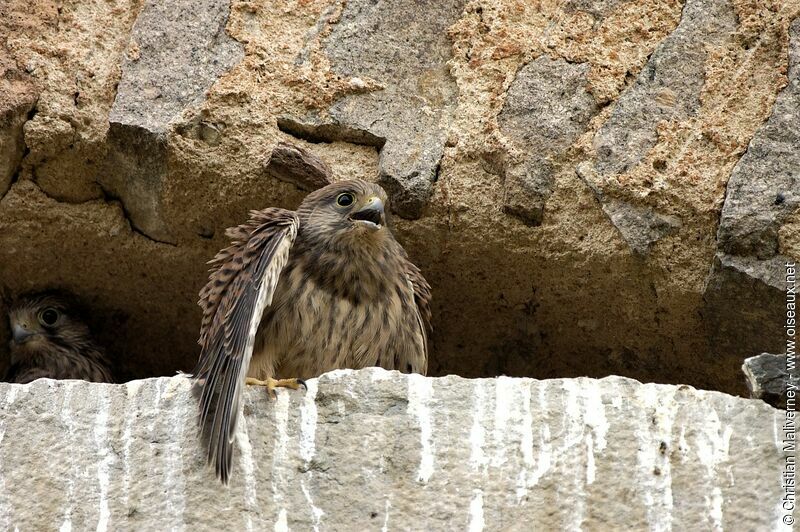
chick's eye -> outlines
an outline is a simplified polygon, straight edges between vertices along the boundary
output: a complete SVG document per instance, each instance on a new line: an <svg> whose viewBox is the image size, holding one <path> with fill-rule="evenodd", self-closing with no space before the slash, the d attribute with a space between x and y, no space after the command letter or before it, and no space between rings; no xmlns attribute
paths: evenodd
<svg viewBox="0 0 800 532"><path fill-rule="evenodd" d="M55 324L58 320L59 314L57 310L52 308L47 308L41 312L39 316L40 322L44 325L51 326Z"/></svg>
<svg viewBox="0 0 800 532"><path fill-rule="evenodd" d="M337 197L336 201L337 205L344 207L350 206L354 201L354 196L349 193L342 193Z"/></svg>

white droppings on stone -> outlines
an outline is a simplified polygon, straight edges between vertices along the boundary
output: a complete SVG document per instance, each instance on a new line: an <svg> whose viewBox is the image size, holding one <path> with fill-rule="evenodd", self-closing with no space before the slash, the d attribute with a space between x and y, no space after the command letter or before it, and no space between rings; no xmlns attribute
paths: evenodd
<svg viewBox="0 0 800 532"><path fill-rule="evenodd" d="M529 468L534 466L533 447L533 419L531 409L531 391L530 382L526 380L518 381L521 386L521 403L522 414L519 426L521 437L520 445L523 458L524 465Z"/></svg>
<svg viewBox="0 0 800 532"><path fill-rule="evenodd" d="M527 495L530 483L533 476L533 471L536 465L533 452L533 419L531 409L531 388L530 381L516 379L520 392L518 400L521 410L521 415L519 421L515 420L520 436L520 449L522 456L522 464L517 479L516 494L517 504L520 504Z"/></svg>
<svg viewBox="0 0 800 532"><path fill-rule="evenodd" d="M9 387L9 388L5 398L5 408L7 411L14 402L16 398L17 394L18 387L16 386ZM4 438L5 432L5 426L3 423L0 423L0 444ZM5 417L0 418L0 422L2 422Z"/></svg>
<svg viewBox="0 0 800 532"><path fill-rule="evenodd" d="M389 500L388 497L385 501L385 515L384 522L382 527L381 532L388 532L389 528L388 529L389 521L390 509L391 505Z"/></svg>
<svg viewBox="0 0 800 532"><path fill-rule="evenodd" d="M98 410L95 418L94 437L97 448L97 455L98 459L97 472L98 481L97 485L99 504L97 531L102 532L107 530L110 517L109 498L110 476L110 465L115 461L115 455L111 450L108 438L108 425L110 405L109 385L103 385L98 391Z"/></svg>
<svg viewBox="0 0 800 532"><path fill-rule="evenodd" d="M554 453L554 459L559 460L576 446L581 445L585 441L584 434L585 430L584 413L581 404L581 386L585 378L579 381L569 380L562 381L562 386L565 392L563 409L565 413L564 418L564 426L563 443ZM584 519L586 494L585 489L585 473L575 466L572 470L572 488L575 494L575 503L566 516L568 520L567 529L577 531L581 530Z"/></svg>
<svg viewBox="0 0 800 532"><path fill-rule="evenodd" d="M275 525L275 530L288 530L286 523L286 510L284 506L283 496L287 488L284 468L290 463L288 453L289 436L287 430L288 419L289 393L278 393L277 398L274 402L275 436L272 455L271 485L274 504L280 509ZM279 528L282 522L284 528Z"/></svg>
<svg viewBox="0 0 800 532"><path fill-rule="evenodd" d="M515 380L504 376L500 376L495 381L495 406L494 425L492 433L492 437L495 450L491 462L491 467L501 467L507 460L506 454L507 442L507 429L512 409L516 409L514 393L513 395Z"/></svg>
<svg viewBox="0 0 800 532"><path fill-rule="evenodd" d="M686 462L689 456L690 448L686 439L686 427L681 425L678 440L678 450L680 453L682 463Z"/></svg>
<svg viewBox="0 0 800 532"><path fill-rule="evenodd" d="M535 468L528 478L527 481L529 488L537 485L539 481L549 470L552 464L552 459L553 451L551 443L551 435L549 425L542 423L539 428L540 432L539 443L539 452L536 458ZM542 382L539 387L539 391L537 405L538 411L546 411L547 406L546 399L546 394L547 386L546 382Z"/></svg>
<svg viewBox="0 0 800 532"><path fill-rule="evenodd" d="M720 465L728 461L730 441L733 429L729 426L723 427L715 408L709 408L706 417L696 438L695 447L698 459L705 468L707 481L709 488L709 494L704 497L712 523L713 530L718 531L723 530L723 496L719 476Z"/></svg>
<svg viewBox="0 0 800 532"><path fill-rule="evenodd" d="M287 519L287 510L284 508L282 508L279 513L277 521L275 522L274 529L275 532L287 532L289 531Z"/></svg>
<svg viewBox="0 0 800 532"><path fill-rule="evenodd" d="M470 464L474 470L485 469L488 463L484 450L485 440L485 430L483 425L484 413L484 407L486 399L486 393L485 386L486 380L481 379L475 381L474 390L473 417L473 421L470 433Z"/></svg>
<svg viewBox="0 0 800 532"><path fill-rule="evenodd" d="M483 491L480 489L473 489L473 497L470 504L469 532L482 532L485 527L483 501Z"/></svg>
<svg viewBox="0 0 800 532"><path fill-rule="evenodd" d="M594 451L594 440L591 433L587 433L586 436L587 457L586 478L586 482L588 486L594 483L596 473L596 469Z"/></svg>
<svg viewBox="0 0 800 532"><path fill-rule="evenodd" d="M639 423L635 432L638 441L637 456L637 475L641 486L645 505L646 517L652 531L672 531L673 511L672 476L670 455L674 447L673 426L677 415L678 403L673 396L677 390L673 388L670 395L661 394L659 390L668 389L654 384L645 384L637 390L637 398L641 403L644 416Z"/></svg>
<svg viewBox="0 0 800 532"><path fill-rule="evenodd" d="M716 517L726 528L735 527L731 505L748 512L744 523L767 530L778 524L779 461L778 431L769 439L768 429L774 426L766 407L739 399L680 392L674 398L668 386L649 387L641 397L631 381L600 381L608 422L606 451L598 452L602 423L592 423L590 379L576 380L571 395L561 381L537 382L528 408L534 421L529 435L524 421L528 416L526 388L532 381L510 382L511 404L504 437L507 460L499 469L481 463L480 456L494 458L495 389L493 381L432 380L434 391L426 405L431 414L435 474L425 486L415 480L420 463L418 418L402 411L378 440L369 438L387 422L378 409L359 409L366 403L348 404L348 416L340 418L317 401L318 423L312 465L322 458L324 440L343 453L352 444L351 463L344 478L334 462L326 476L304 467L311 448L307 446L310 425L301 394L281 393L278 403L248 393L268 420L248 415L251 451L236 449L236 468L230 487L202 481L207 472L192 424L184 424L183 445L187 522L246 529L247 461L267 485L258 487L257 511L251 513L254 529L274 526L284 509L287 529L315 528L314 507L324 510L318 529L325 530L334 522L331 511L351 512L350 523L364 517L363 508L348 506L348 490L372 489L376 513L383 497L387 515L373 519L375 529L404 528L405 509L415 507L431 490L460 499L461 513L453 516L453 526L469 529L474 490L481 489L485 531L493 527L500 512L545 514L563 529L608 525L608 517L591 506L598 496L619 499L634 490L634 516L644 528L667 529L666 525L649 527L643 519L664 511L668 486L662 461L669 460L676 479L694 479L690 484L675 481L673 531L699 521L709 531ZM10 385L0 385L0 423L6 430L0 451L8 499L0 498L0 530L13 529L14 524L41 523L57 530L64 521L69 477L74 480L75 502L69 527L74 531L98 524L96 419L99 394L109 390L111 405L106 433L117 462L110 464L108 529L127 528L152 521L168 530L173 524L165 504L173 488L164 493L163 469L175 432L170 429L175 407L195 421L197 404L187 392L160 402L160 413L154 412L153 399L162 382L146 382L137 395L120 396L124 388L80 383L52 384L49 397L46 383L33 384L29 394L17 385L20 394L11 410L2 408ZM34 521L22 513L27 508L11 482L27 472L9 469L13 457L25 458L25 452L12 445L27 428L44 426L55 433L46 435L48 443L63 438L57 449L75 449L75 457L65 456L59 470L31 468L32 479L57 490L51 514ZM334 386L355 389L361 398L397 403L408 397L408 377L401 376L370 388L371 375L361 373ZM764 471L745 472L729 466L739 452L764 454ZM123 506L123 461L126 433L131 436L130 506ZM442 524L435 515L423 512L414 522L427 530ZM478 416L485 441L475 452L471 429ZM554 488L570 500L568 505L547 505ZM749 451L741 431L752 423L755 446ZM69 430L59 416L69 416L75 428L75 445L70 446ZM462 397L461 402L442 401L437 388ZM526 510L514 509L514 498L526 491ZM359 481L361 469L377 473L378 481ZM641 467L649 460L663 470L657 476ZM609 406L615 394L624 397L622 411ZM750 482L758 487L750 499L740 495ZM153 415L161 415L152 434L146 432ZM707 464L715 464L714 486L709 483ZM273 480L282 499L273 499L269 481ZM722 423L712 431L713 420L712 405ZM382 474L378 472L382 449L387 462ZM272 454L279 458L274 475L270 475ZM667 437L667 453L660 452L661 436ZM619 458L630 459L630 467L619 469ZM732 489L731 475L736 473L738 490ZM62 411L65 396L73 412ZM645 515L644 501L656 509ZM640 398L650 394L652 409ZM185 400L191 409L184 410L177 400ZM569 515L576 507L583 520ZM334 424L322 424L328 414ZM446 436L440 432L446 426L452 432ZM316 394L321 399L325 383ZM386 440L395 435L406 440ZM128 517L126 510L140 509Z"/></svg>
<svg viewBox="0 0 800 532"><path fill-rule="evenodd" d="M236 433L236 439L241 457L240 460L244 482L245 509L247 509L246 520L246 527L248 531L253 530L252 513L258 513L256 477L255 472L256 466L253 454L253 450L247 428L247 421L242 410L239 414ZM248 394L243 394L243 403L246 407L249 402Z"/></svg>
<svg viewBox="0 0 800 532"><path fill-rule="evenodd" d="M306 484L304 479L301 479L301 489L310 507L313 521L313 529L315 532L319 532L320 528L321 519L324 515L324 511L315 505L311 495L311 493Z"/></svg>
<svg viewBox="0 0 800 532"><path fill-rule="evenodd" d="M66 442L65 448L70 448L73 442L77 443L75 439L75 431L70 404L73 388L67 384L64 388L64 396L62 406L60 412L60 419L65 428L65 433L64 438ZM70 461L69 466L69 470L66 476L66 482L67 486L66 495L66 506L64 520L60 529L63 532L69 532L72 528L72 514L74 506L75 486L74 469L74 462Z"/></svg>
<svg viewBox="0 0 800 532"><path fill-rule="evenodd" d="M126 383L125 419L123 427L123 451L122 455L123 459L123 504L127 508L129 501L131 470L131 443L133 439L133 428L134 422L137 418L134 411L136 403L136 399L144 381L139 380Z"/></svg>
<svg viewBox="0 0 800 532"><path fill-rule="evenodd" d="M2 523L2 530L9 530L11 526L10 516L12 515L12 509L9 503L10 498L7 494L5 478L3 472L3 466L4 460L0 459L0 523ZM9 408L15 401L17 394L18 386L8 386L5 398L5 405L4 409L8 412ZM0 442L2 442L6 430L5 421L12 417L9 415L0 416ZM0 447L1 452L3 447Z"/></svg>
<svg viewBox="0 0 800 532"><path fill-rule="evenodd" d="M160 405L161 401L164 391L164 389L168 381L165 379L157 379L155 383L154 406L154 413L153 417L149 426L149 434L152 436L158 421L158 416L157 414L160 410Z"/></svg>
<svg viewBox="0 0 800 532"><path fill-rule="evenodd" d="M710 496L705 496L706 504L709 508L709 516L712 520L714 532L721 532L724 530L722 525L723 515L722 503L723 503L721 490L719 486L713 486Z"/></svg>
<svg viewBox="0 0 800 532"><path fill-rule="evenodd" d="M536 486L541 478L547 473L552 465L552 447L550 442L551 436L549 426L543 426L540 438L540 450L536 462L536 466L532 473L528 476L527 483L528 488Z"/></svg>
<svg viewBox="0 0 800 532"><path fill-rule="evenodd" d="M591 427L594 434L593 440L597 451L600 452L604 450L607 444L606 437L608 432L609 426L603 401L600 385L597 381L586 379L583 389L585 395L584 414L584 420L587 425Z"/></svg>
<svg viewBox="0 0 800 532"><path fill-rule="evenodd" d="M185 524L185 481L183 471L182 444L185 420L191 418L189 410L192 406L192 401L183 401L177 398L173 402L179 404L168 409L171 413L168 423L167 433L174 431L175 435L166 445L165 453L164 480L165 492L167 492L167 506L169 514L174 521L173 530L182 530ZM173 398L176 394L184 392L183 379L173 379L168 381L164 398Z"/></svg>
<svg viewBox="0 0 800 532"><path fill-rule="evenodd" d="M389 380L392 378L393 373L383 368L379 367L373 367L362 370L368 372L371 381L374 382Z"/></svg>
<svg viewBox="0 0 800 532"><path fill-rule="evenodd" d="M584 417L581 398L582 394L581 383L571 380L563 380L562 387L565 393L563 409L566 415L564 417L565 442L558 451L562 452L584 441Z"/></svg>
<svg viewBox="0 0 800 532"><path fill-rule="evenodd" d="M622 406L622 396L618 395L615 395L611 397L610 403L612 407L616 409L620 409Z"/></svg>
<svg viewBox="0 0 800 532"><path fill-rule="evenodd" d="M311 461L316 452L316 432L318 416L316 401L316 396L318 388L318 381L315 379L306 382L307 388L300 410L300 454L303 461L307 464Z"/></svg>
<svg viewBox="0 0 800 532"><path fill-rule="evenodd" d="M416 417L420 428L421 455L417 478L421 482L428 482L434 470L434 449L430 403L433 393L432 380L417 374L410 374L408 378L408 405L407 412Z"/></svg>

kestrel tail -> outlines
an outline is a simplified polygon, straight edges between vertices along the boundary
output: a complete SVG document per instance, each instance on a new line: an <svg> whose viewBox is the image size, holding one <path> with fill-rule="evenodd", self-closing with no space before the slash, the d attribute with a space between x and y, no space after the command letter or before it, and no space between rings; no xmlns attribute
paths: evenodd
<svg viewBox="0 0 800 532"><path fill-rule="evenodd" d="M430 287L386 226L386 192L379 186L358 179L331 184L308 195L296 212L275 208L251 212L249 222L226 232L233 242L212 260L209 281L201 291L199 303L204 312L200 334L201 355L195 371L195 390L200 398L200 422L208 447L208 459L224 483L230 478L232 447L245 382L266 385L271 394L276 386L297 388L302 380L338 368L360 368L372 366L426 374L428 357L427 338L430 331Z"/></svg>
<svg viewBox="0 0 800 532"><path fill-rule="evenodd" d="M11 363L5 379L11 382L27 383L39 378L66 379L78 379L95 382L113 382L108 360L102 348L95 343L88 327L81 318L72 297L63 293L53 291L23 296L10 306L9 317L13 338L10 343Z"/></svg>

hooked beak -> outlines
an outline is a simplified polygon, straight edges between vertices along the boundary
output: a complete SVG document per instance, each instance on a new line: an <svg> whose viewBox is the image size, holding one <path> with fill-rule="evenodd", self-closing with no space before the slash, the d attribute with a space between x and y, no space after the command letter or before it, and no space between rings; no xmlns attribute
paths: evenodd
<svg viewBox="0 0 800 532"><path fill-rule="evenodd" d="M351 214L350 219L353 221L366 226L374 230L380 229L385 223L385 210L383 201L378 196L372 196L356 211Z"/></svg>
<svg viewBox="0 0 800 532"><path fill-rule="evenodd" d="M22 344L26 342L30 337L35 336L36 333L27 328L24 324L14 323L12 327L12 338L14 343L18 344Z"/></svg>

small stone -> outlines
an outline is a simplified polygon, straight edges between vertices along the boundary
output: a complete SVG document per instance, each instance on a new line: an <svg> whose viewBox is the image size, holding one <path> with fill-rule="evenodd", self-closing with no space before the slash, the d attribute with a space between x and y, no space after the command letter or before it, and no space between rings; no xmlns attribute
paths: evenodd
<svg viewBox="0 0 800 532"><path fill-rule="evenodd" d="M365 82L360 78L356 77L352 77L349 81L350 86L356 89L364 89L366 86Z"/></svg>
<svg viewBox="0 0 800 532"><path fill-rule="evenodd" d="M745 359L742 368L751 397L763 400L774 407L786 409L787 392L790 374L787 370L787 359L786 355L763 353L759 355Z"/></svg>
<svg viewBox="0 0 800 532"><path fill-rule="evenodd" d="M291 183L303 190L313 191L323 187L333 182L331 169L323 160L304 148L295 145L279 142L273 150L266 164L266 170L269 175L277 179Z"/></svg>

